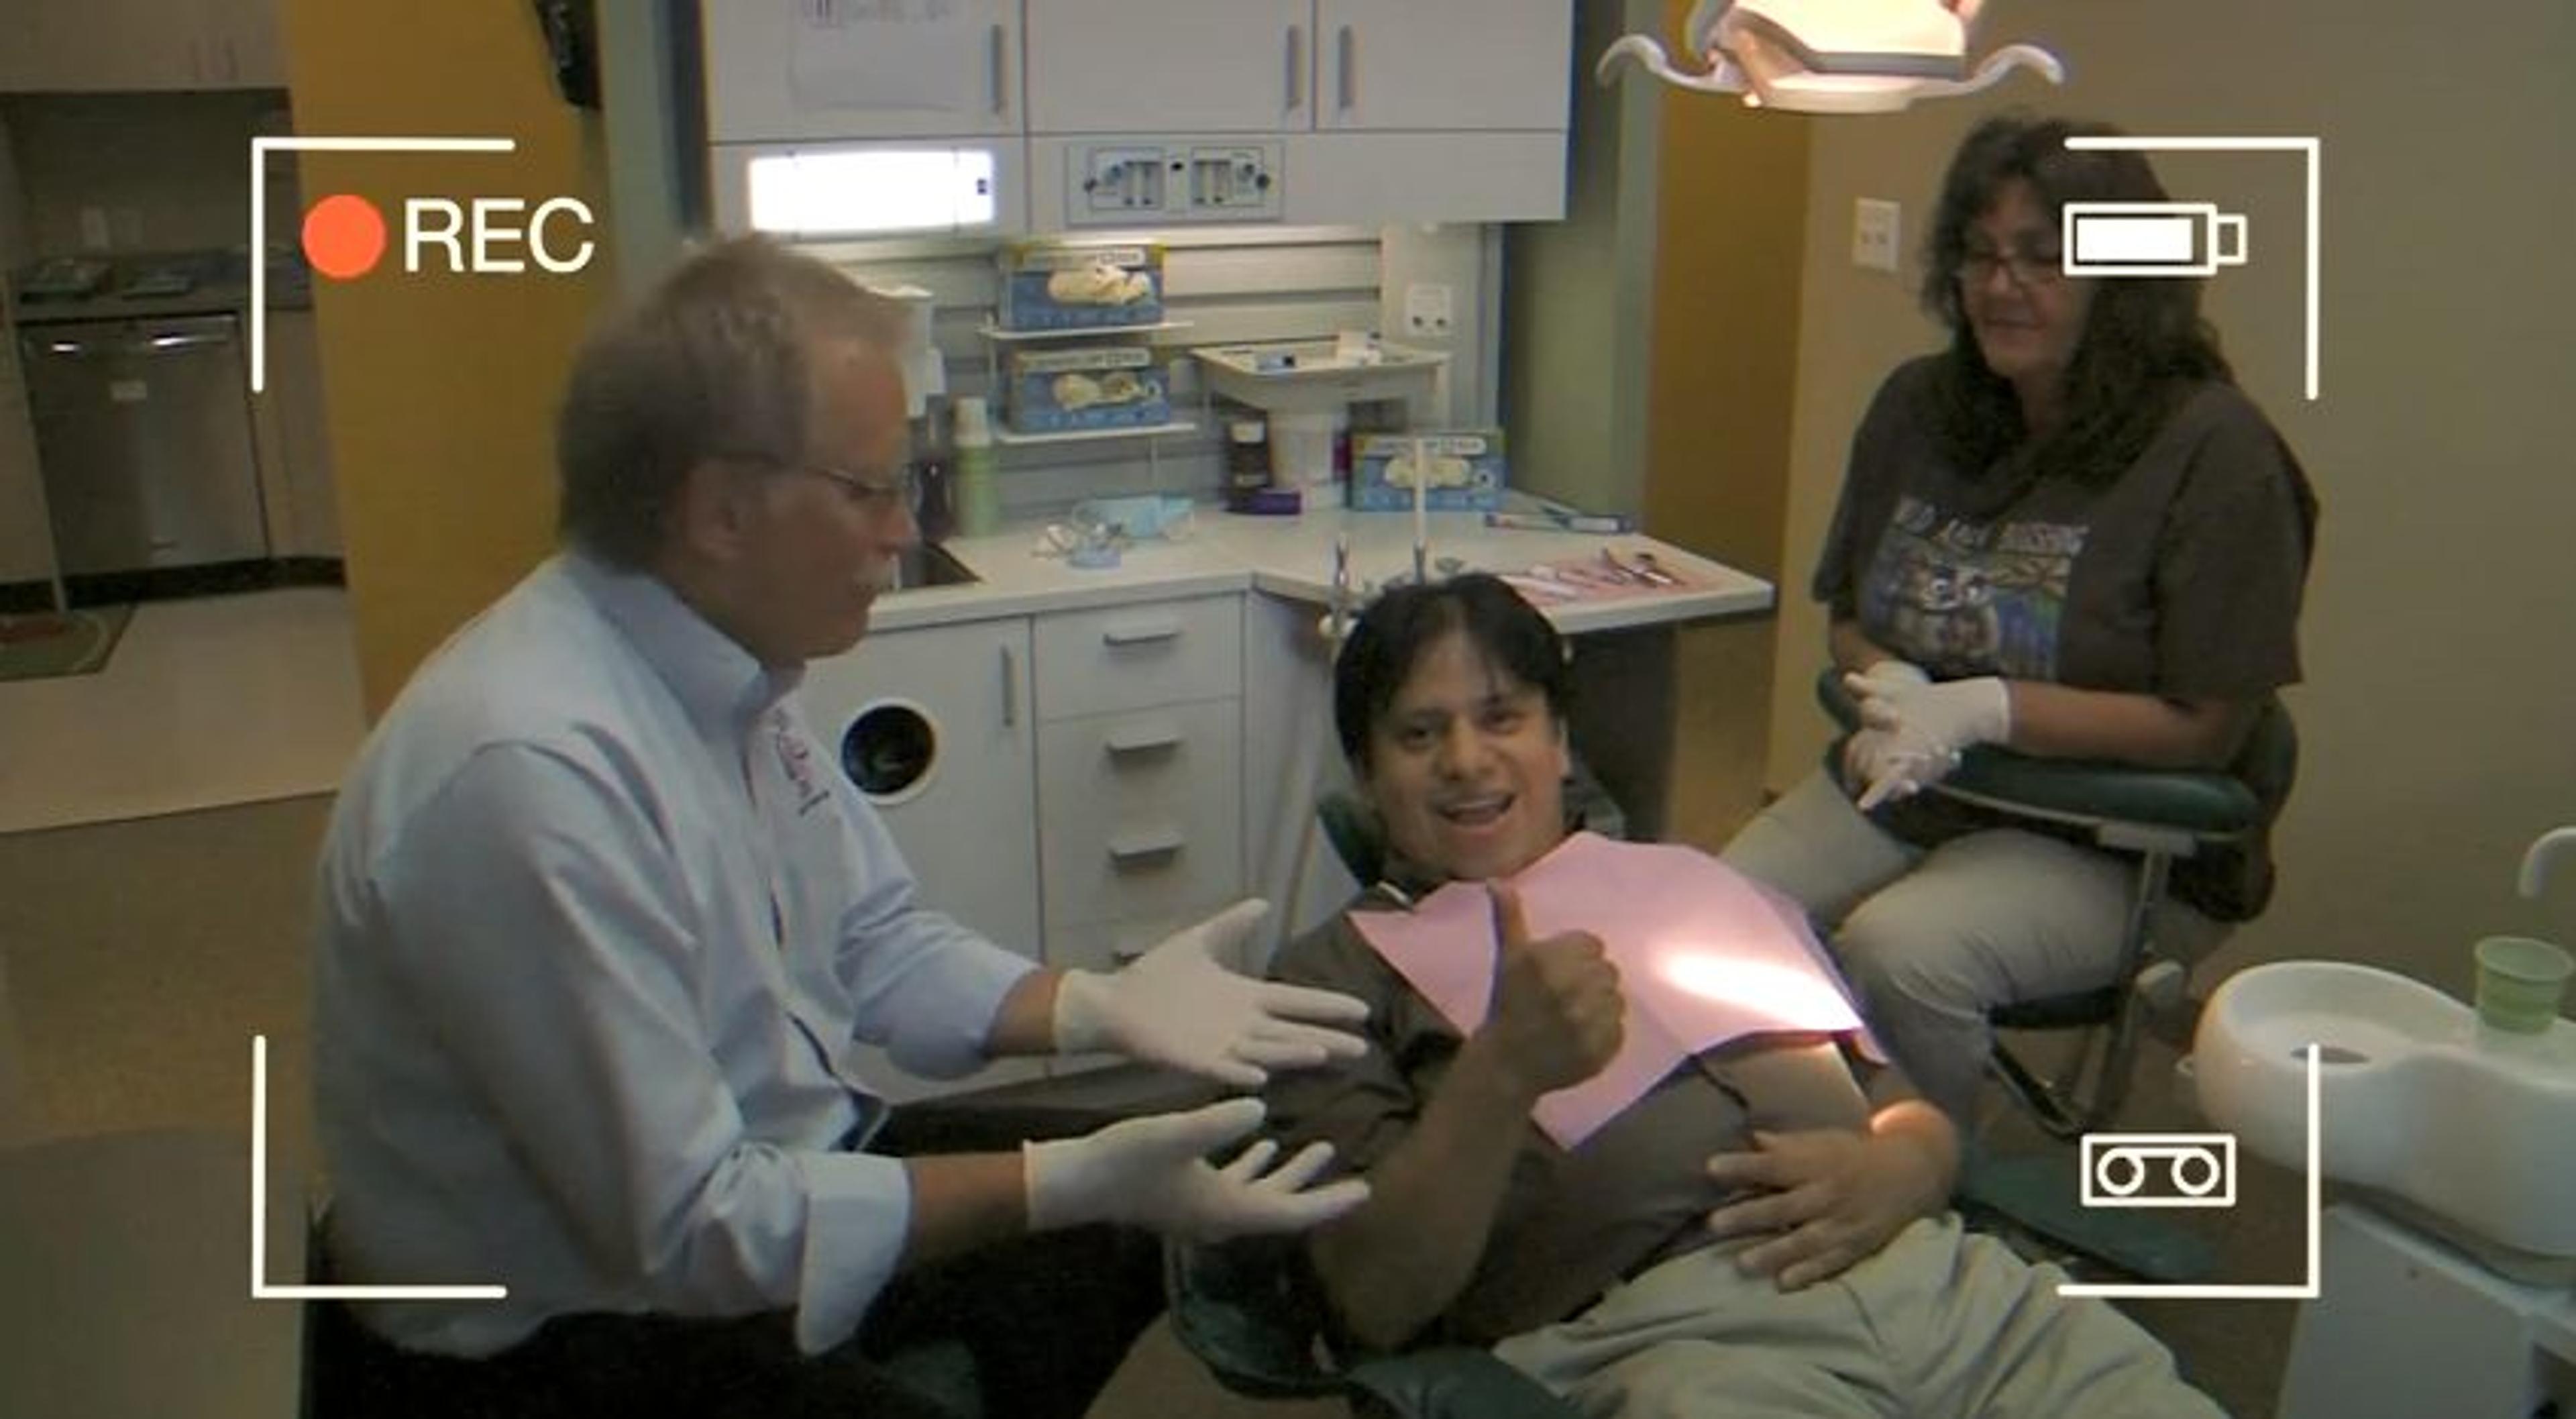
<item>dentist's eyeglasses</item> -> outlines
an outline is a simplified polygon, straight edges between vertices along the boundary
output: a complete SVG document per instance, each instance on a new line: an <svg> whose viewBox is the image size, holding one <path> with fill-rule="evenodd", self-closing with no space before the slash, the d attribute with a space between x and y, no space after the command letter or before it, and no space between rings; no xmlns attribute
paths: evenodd
<svg viewBox="0 0 2576 1419"><path fill-rule="evenodd" d="M2055 283L2064 279L2062 249L2051 246L2035 250L2015 250L2003 252L1975 247L1968 248L1961 257L1957 275L1961 283L1972 287L1987 284L1998 269L2008 272L2014 284L2025 288Z"/></svg>
<svg viewBox="0 0 2576 1419"><path fill-rule="evenodd" d="M866 478L836 466L811 463L786 465L792 471L807 473L837 483L855 500L879 506L900 505L908 512L918 515L922 505L922 487L914 468L907 463L892 470L891 481L882 482Z"/></svg>

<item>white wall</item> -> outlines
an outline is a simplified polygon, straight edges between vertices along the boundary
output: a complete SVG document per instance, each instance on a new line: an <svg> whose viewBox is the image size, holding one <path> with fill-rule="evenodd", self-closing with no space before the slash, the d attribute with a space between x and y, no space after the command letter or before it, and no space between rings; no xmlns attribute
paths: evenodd
<svg viewBox="0 0 2576 1419"><path fill-rule="evenodd" d="M2576 882L2535 908L2512 896L2520 849L2545 827L2576 821L2576 281L2567 247L2576 209L2576 13L2566 0L2484 0L2466 7L2290 0L2247 6L2208 0L1994 0L1980 24L1980 43L2032 36L2057 46L2071 69L2064 91L2016 79L1992 103L1936 105L1906 116L1816 123L1781 647L1769 779L1783 787L1814 763L1824 732L1807 694L1822 655L1823 620L1804 596L1855 418L1886 369L1939 338L1913 306L1911 259L1951 146L1983 110L2017 105L2110 120L2136 133L2314 135L2323 138L2322 399L2301 399L2301 219L2298 166L2287 156L2156 158L2177 199L2211 199L2251 217L2253 265L2218 278L2206 303L2241 377L2304 458L2325 509L2303 628L2307 682L2287 696L2302 729L2306 762L2279 839L2283 888L2267 918L2241 931L2218 965L2305 954L2368 960L2464 991L2475 936L2514 929L2576 941ZM1903 201L1910 266L1903 283L1848 264L1852 202L1862 195Z"/></svg>

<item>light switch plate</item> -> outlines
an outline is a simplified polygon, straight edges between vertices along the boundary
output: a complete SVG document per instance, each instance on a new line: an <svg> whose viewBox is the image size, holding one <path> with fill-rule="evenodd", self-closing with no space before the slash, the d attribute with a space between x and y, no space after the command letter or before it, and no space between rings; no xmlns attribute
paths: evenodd
<svg viewBox="0 0 2576 1419"><path fill-rule="evenodd" d="M1852 261L1855 266L1893 273L1897 271L1900 236L1900 208L1898 202L1860 197L1856 200L1852 245Z"/></svg>
<svg viewBox="0 0 2576 1419"><path fill-rule="evenodd" d="M1450 333L1454 318L1454 295L1452 287L1444 284L1412 283L1404 287L1405 327L1407 336L1417 338L1446 338Z"/></svg>

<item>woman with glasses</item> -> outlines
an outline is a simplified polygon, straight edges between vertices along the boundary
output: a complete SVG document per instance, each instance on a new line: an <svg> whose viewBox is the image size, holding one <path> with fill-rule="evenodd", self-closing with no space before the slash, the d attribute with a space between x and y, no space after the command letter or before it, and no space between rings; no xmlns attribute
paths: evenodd
<svg viewBox="0 0 2576 1419"><path fill-rule="evenodd" d="M1829 653L1859 702L1865 726L1838 746L1838 773L1818 772L1765 811L1727 850L1728 861L1800 899L1824 926L1878 1028L1927 1096L1967 1124L1991 1044L1990 1008L2109 985L2122 940L2131 866L2094 847L2029 831L1922 789L1941 779L1970 745L2166 769L2229 769L2272 693L2300 677L2295 629L2317 508L2297 459L2234 378L2200 312L2196 278L2067 275L2060 241L2065 203L2168 201L2148 162L2136 152L2071 149L2066 140L2108 127L2009 115L1980 124L1953 157L1936 213L1921 300L1950 333L1948 349L1901 365L1880 388L1859 428L1812 590L1830 608ZM2263 907L2272 883L2261 843L2178 863L2157 939L2188 956Z"/></svg>

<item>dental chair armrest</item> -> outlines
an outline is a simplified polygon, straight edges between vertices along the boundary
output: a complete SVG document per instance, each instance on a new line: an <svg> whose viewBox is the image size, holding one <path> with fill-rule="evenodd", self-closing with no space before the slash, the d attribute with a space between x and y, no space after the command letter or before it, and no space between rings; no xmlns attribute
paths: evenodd
<svg viewBox="0 0 2576 1419"><path fill-rule="evenodd" d="M2119 822L2180 831L2203 837L2228 837L2257 827L2262 811L2254 791L2234 776L2223 772L2146 769L2105 761L2038 758L1989 744L1967 749L1957 767L1932 790L1984 807L2079 825ZM1846 733L1860 727L1858 706L1830 665L1815 682L1819 703ZM1838 764L1838 755L1828 753L1828 765Z"/></svg>

